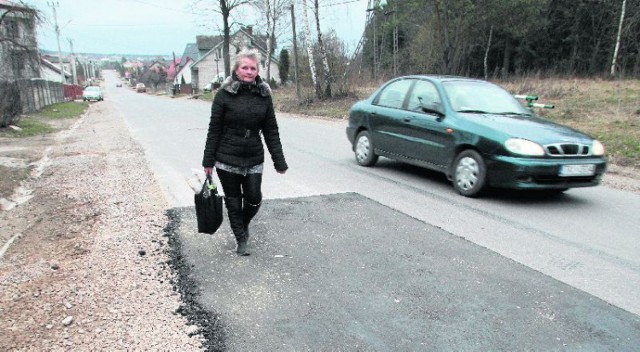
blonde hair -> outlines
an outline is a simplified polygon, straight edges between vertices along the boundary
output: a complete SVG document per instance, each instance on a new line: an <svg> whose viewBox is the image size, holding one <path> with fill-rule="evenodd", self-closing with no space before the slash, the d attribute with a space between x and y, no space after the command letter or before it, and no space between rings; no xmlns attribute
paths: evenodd
<svg viewBox="0 0 640 352"><path fill-rule="evenodd" d="M237 54L236 55L234 59L233 71L235 72L241 63L242 59L247 58L252 60L256 62L256 66L259 73L260 67L261 54L255 49L243 49Z"/></svg>

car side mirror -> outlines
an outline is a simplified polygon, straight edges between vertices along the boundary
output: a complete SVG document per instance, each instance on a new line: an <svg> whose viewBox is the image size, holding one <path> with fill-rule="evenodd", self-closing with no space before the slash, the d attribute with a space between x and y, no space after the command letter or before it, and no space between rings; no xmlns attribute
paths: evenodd
<svg viewBox="0 0 640 352"><path fill-rule="evenodd" d="M444 117L445 115L444 111L441 104L437 102L426 104L421 102L421 108L423 112L428 113L439 115L440 117Z"/></svg>

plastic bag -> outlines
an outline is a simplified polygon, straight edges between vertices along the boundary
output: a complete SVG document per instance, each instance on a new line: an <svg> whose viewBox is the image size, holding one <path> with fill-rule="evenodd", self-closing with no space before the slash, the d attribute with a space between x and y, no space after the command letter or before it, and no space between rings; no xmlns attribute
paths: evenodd
<svg viewBox="0 0 640 352"><path fill-rule="evenodd" d="M195 194L194 197L195 207L197 219L198 232L203 233L212 234L216 232L222 223L223 219L223 209L222 196L217 192L217 188L210 175L207 175L200 192Z"/></svg>

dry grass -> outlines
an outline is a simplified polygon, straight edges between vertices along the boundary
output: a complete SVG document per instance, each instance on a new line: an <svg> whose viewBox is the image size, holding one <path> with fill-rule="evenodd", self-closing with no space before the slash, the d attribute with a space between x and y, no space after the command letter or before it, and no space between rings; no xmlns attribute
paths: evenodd
<svg viewBox="0 0 640 352"><path fill-rule="evenodd" d="M513 93L538 95L541 102L555 105L555 110L536 110L540 116L585 132L602 141L607 148L608 154L612 162L618 165L640 167L640 81L634 80L615 81L587 79L524 79L517 82L496 82Z"/></svg>
<svg viewBox="0 0 640 352"><path fill-rule="evenodd" d="M340 119L344 119L348 118L349 108L356 102L369 96L377 87L368 87L351 89L349 92L337 93L337 97L325 100L315 99L314 92L311 88L301 88L301 98L297 100L294 86L279 87L274 93L274 103L277 110L281 111L313 116L319 116Z"/></svg>
<svg viewBox="0 0 640 352"><path fill-rule="evenodd" d="M610 161L618 165L640 168L640 80L613 81L597 79L555 79L523 78L516 80L494 82L515 94L539 95L539 102L555 105L555 109L536 109L535 112L542 117L571 127L587 133L602 141L606 146ZM281 111L342 119L346 119L352 104L370 95L379 86L374 84L366 84L351 88L351 92L339 98L324 100L315 99L311 89L305 88L302 92L302 99L297 100L294 87L281 87L274 92L274 99L277 109Z"/></svg>

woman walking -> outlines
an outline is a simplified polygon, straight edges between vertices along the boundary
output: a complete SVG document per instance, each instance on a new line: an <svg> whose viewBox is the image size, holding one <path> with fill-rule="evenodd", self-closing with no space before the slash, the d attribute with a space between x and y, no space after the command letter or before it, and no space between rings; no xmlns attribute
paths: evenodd
<svg viewBox="0 0 640 352"><path fill-rule="evenodd" d="M277 173L284 174L288 168L282 148L269 85L258 76L260 59L258 51L246 50L236 54L232 75L225 80L214 97L202 164L206 174L210 175L215 167L224 192L230 226L237 241L237 253L243 256L250 255L247 247L249 238L249 223L259 210L262 199L261 187L264 157L264 151L261 135L263 135Z"/></svg>

